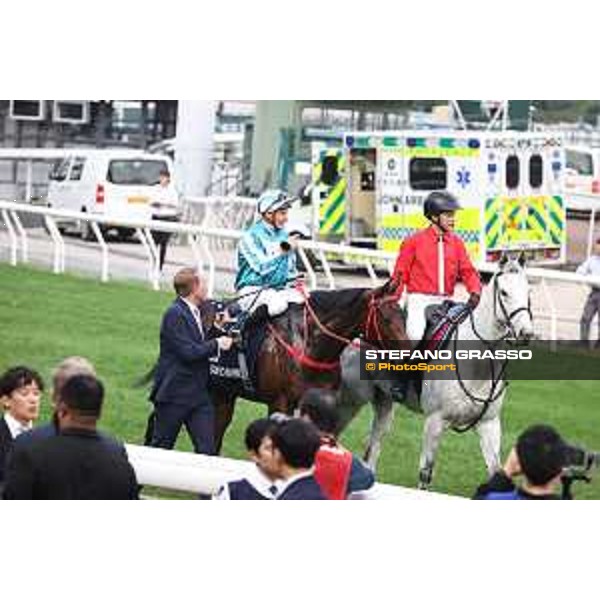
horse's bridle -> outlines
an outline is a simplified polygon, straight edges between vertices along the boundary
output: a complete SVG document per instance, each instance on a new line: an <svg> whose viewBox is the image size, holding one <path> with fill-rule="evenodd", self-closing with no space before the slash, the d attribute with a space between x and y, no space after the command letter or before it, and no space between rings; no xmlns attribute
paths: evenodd
<svg viewBox="0 0 600 600"><path fill-rule="evenodd" d="M514 341L518 339L513 321L516 315L526 311L533 320L530 299L526 307L520 307L509 313L502 299L501 291L498 285L498 279L503 273L497 274L494 280L493 296L494 300L494 316L497 321L506 328L506 334L494 341L484 339L477 330L472 310L469 316L472 329L478 339L490 349L494 349L497 344L507 340L512 337ZM464 427L453 427L459 433L463 433L472 429L481 421L489 408L501 395L509 384L503 379L508 365L508 359L505 359L496 375L492 359L490 365L492 376L490 391L487 398L479 398L466 388L457 363L457 380L466 396L475 403L482 405L481 411L473 421ZM454 350L457 350L457 331L454 340ZM503 318L498 317L498 305Z"/></svg>
<svg viewBox="0 0 600 600"><path fill-rule="evenodd" d="M498 284L499 279L504 273L500 272L494 278L494 292L493 296L494 302L494 316L497 322L501 324L505 328L507 333L501 339L503 340L511 337L516 341L518 338L514 324L514 318L522 312L526 312L533 321L533 317L531 309L531 302L529 298L527 306L520 307L509 313L508 312L502 298L501 291ZM498 315L498 307L500 308L501 316Z"/></svg>

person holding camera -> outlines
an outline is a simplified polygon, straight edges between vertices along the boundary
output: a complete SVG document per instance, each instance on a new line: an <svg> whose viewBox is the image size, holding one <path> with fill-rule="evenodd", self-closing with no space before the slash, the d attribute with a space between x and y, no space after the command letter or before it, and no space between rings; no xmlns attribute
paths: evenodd
<svg viewBox="0 0 600 600"><path fill-rule="evenodd" d="M182 426L185 425L190 435L196 453L215 454L214 431L214 407L208 388L210 358L230 349L233 341L231 337L208 330L208 324L202 319L206 308L207 284L195 268L183 268L176 274L173 282L177 297L163 317L160 333L160 355L154 375L154 383L150 396L154 409L148 423L146 438L150 446L167 449L173 449Z"/></svg>
<svg viewBox="0 0 600 600"><path fill-rule="evenodd" d="M568 466L569 447L554 428L547 425L536 425L529 428L520 435L515 446L511 451L502 470L492 476L490 480L478 488L473 499L479 500L556 500L561 498L557 491L564 468ZM515 481L517 477L523 477L519 486Z"/></svg>

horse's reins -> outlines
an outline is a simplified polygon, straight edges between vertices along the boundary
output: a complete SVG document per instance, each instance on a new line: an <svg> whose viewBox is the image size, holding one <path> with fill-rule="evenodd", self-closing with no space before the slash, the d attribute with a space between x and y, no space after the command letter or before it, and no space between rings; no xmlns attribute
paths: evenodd
<svg viewBox="0 0 600 600"><path fill-rule="evenodd" d="M286 341L273 325L269 323L268 329L279 344L285 349L288 354L303 366L315 371L330 372L338 371L340 363L339 359L330 362L317 360L310 356L301 348L296 347ZM296 286L304 298L304 348L307 348L308 336L308 314L310 316L319 330L328 337L349 346L359 349L361 344L335 332L323 323L319 318L310 300L310 296L302 284ZM372 295L369 300L369 306L363 329L365 334L368 338L369 327L373 324L378 342L384 341L377 319L377 302Z"/></svg>
<svg viewBox="0 0 600 600"><path fill-rule="evenodd" d="M464 427L452 427L456 432L461 433L467 432L480 423L489 408L500 396L508 386L507 382L503 380L509 360L505 358L496 378L494 374L494 361L490 357L489 362L492 375L490 391L487 398L480 398L476 396L467 389L460 374L459 362L456 363L457 380L464 394L473 402L482 405L482 409L478 416L470 423ZM472 310L469 315L472 329L478 339L490 349L494 349L501 342L512 336L516 338L516 333L513 323L514 317L522 312L527 312L532 319L531 306L517 308L509 314L499 292L498 279L503 274L499 272L494 279L494 315L497 321L504 325L508 332L497 340L492 341L484 339L477 330ZM453 338L455 355L458 345L458 327ZM505 320L499 319L496 307L497 303L500 307Z"/></svg>

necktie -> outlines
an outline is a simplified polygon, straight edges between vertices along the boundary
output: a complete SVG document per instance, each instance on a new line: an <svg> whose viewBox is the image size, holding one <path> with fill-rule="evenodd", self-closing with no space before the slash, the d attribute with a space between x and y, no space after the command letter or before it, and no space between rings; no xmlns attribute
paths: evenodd
<svg viewBox="0 0 600 600"><path fill-rule="evenodd" d="M276 485L273 485L269 487L269 492L274 496L276 496L278 491L278 489Z"/></svg>
<svg viewBox="0 0 600 600"><path fill-rule="evenodd" d="M193 310L193 314L197 323L200 333L201 337L205 337L204 336L200 312L198 308L194 308Z"/></svg>

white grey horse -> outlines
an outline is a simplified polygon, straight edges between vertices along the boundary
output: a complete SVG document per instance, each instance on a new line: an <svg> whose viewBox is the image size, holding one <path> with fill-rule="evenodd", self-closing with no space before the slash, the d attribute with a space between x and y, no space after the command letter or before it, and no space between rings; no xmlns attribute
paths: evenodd
<svg viewBox="0 0 600 600"><path fill-rule="evenodd" d="M460 431L474 428L479 435L481 449L488 471L492 474L500 465L501 429L500 414L506 392L505 383L498 380L503 364L472 360L457 362L458 376L444 380L425 376L420 399L412 386L404 404L408 409L424 414L425 419L419 477L419 487L426 488L431 483L437 450L443 433L450 428ZM485 340L492 344L503 339L510 341L525 341L533 337L533 325L529 302L529 286L522 258L504 256L500 261L498 270L482 293L481 302L470 318L459 325L454 336L459 341ZM374 415L365 459L372 468L376 468L384 435L389 431L393 422L395 407L390 394L392 382L360 379L360 351L350 347L342 355L342 383L340 388L339 405L342 429L347 426L364 404L371 401Z"/></svg>

